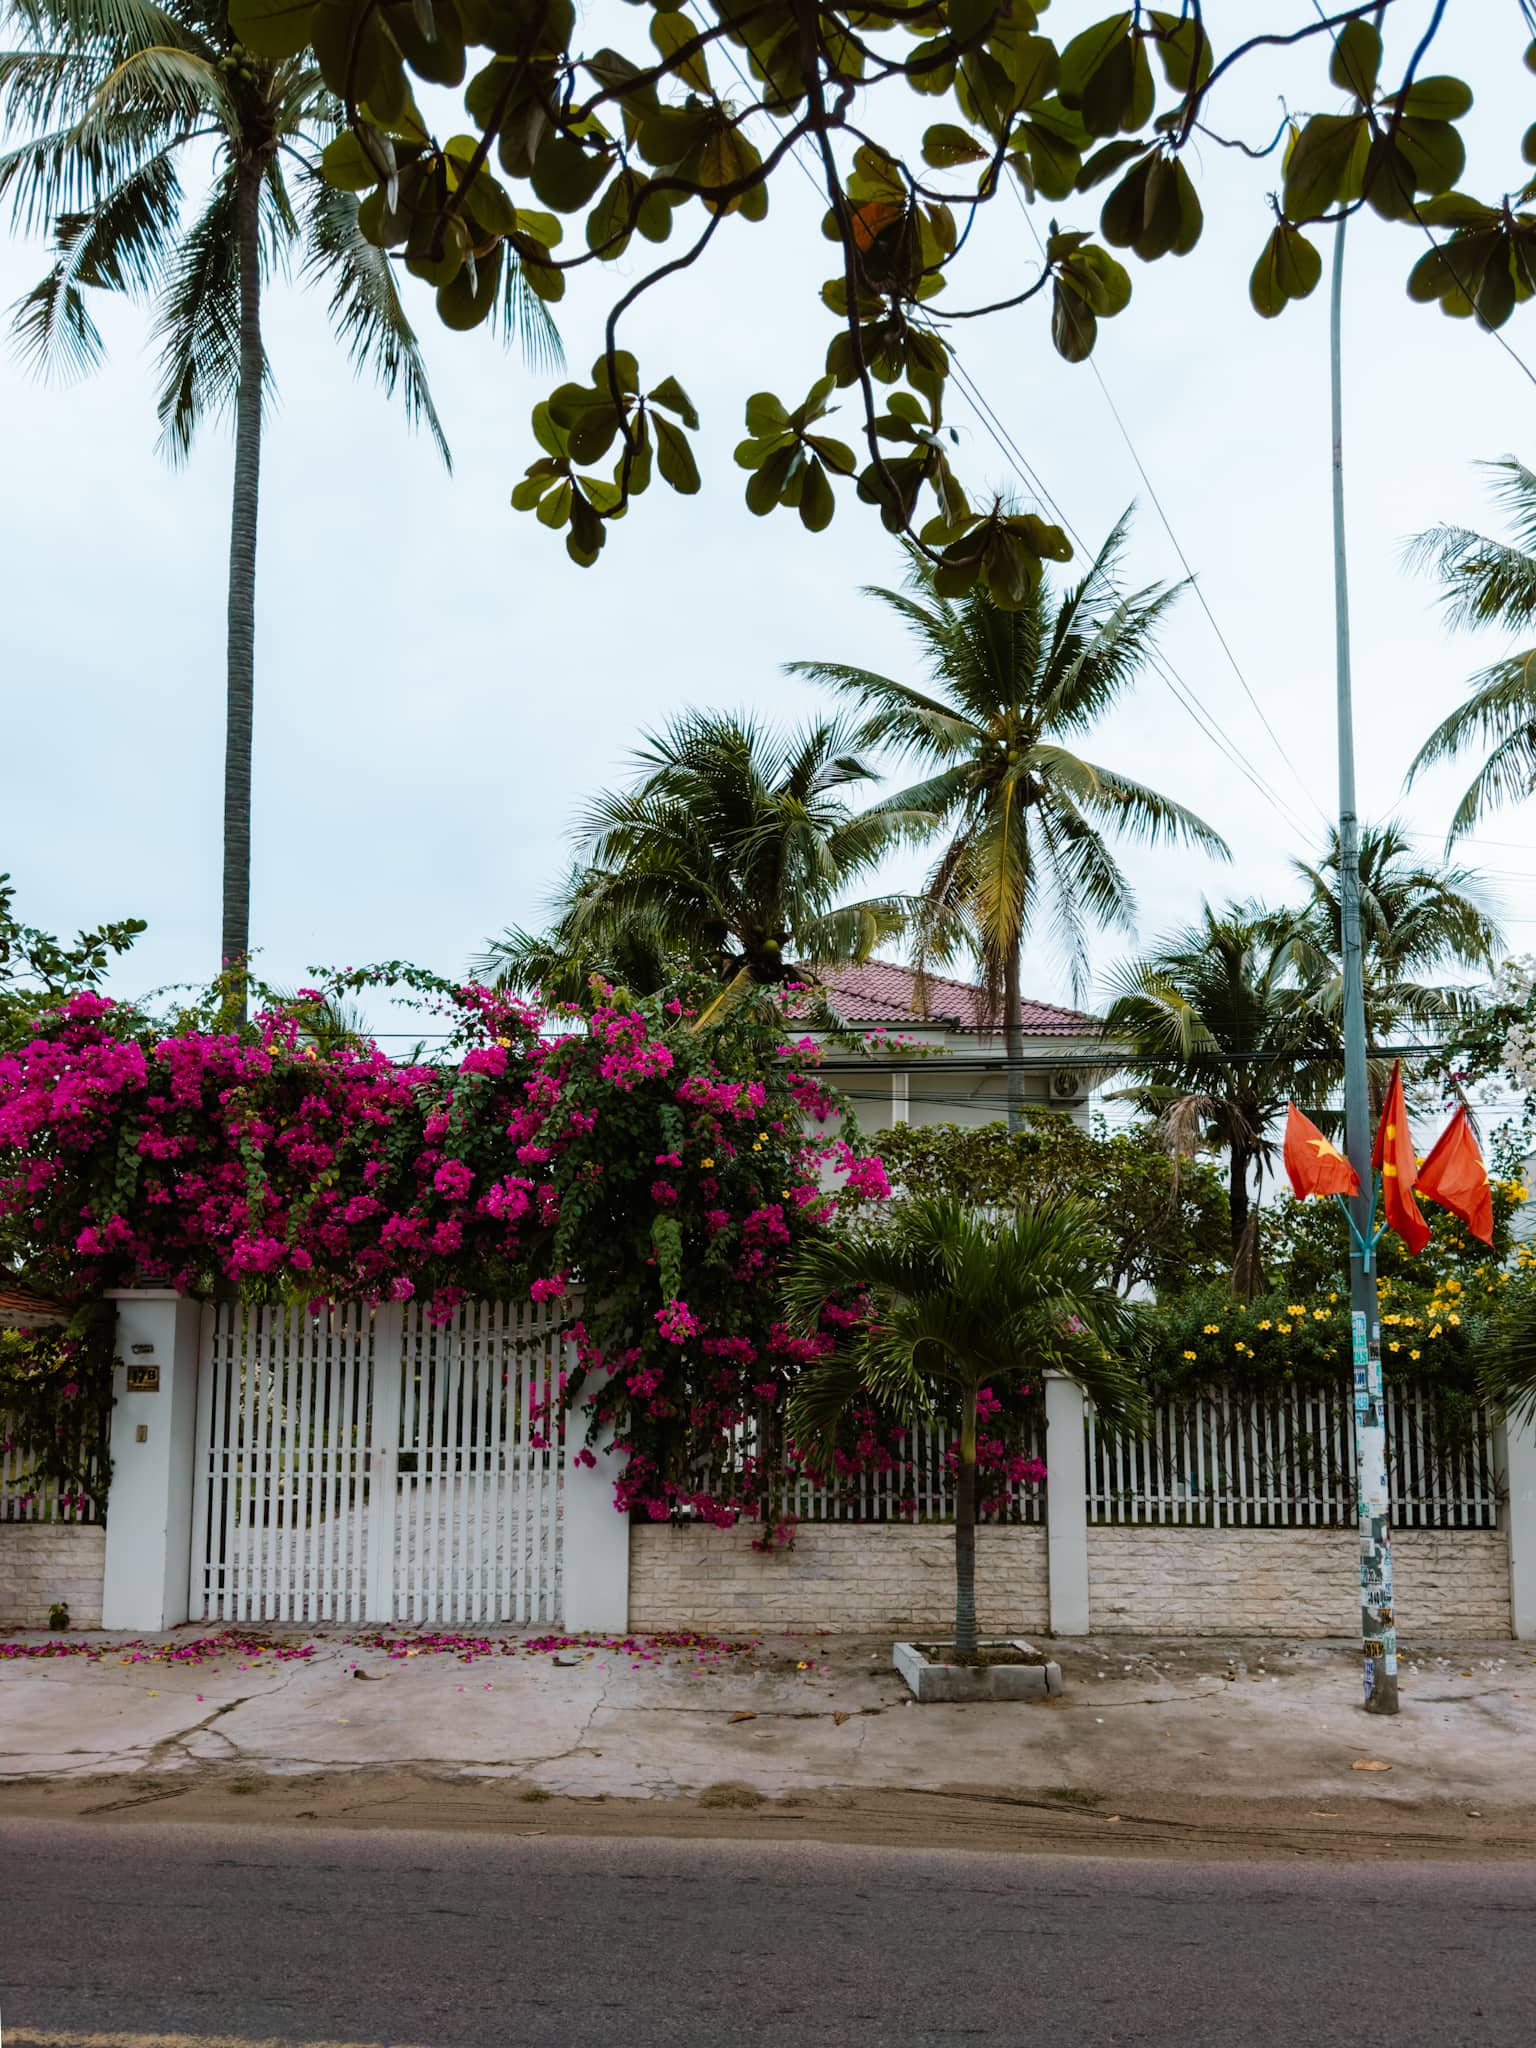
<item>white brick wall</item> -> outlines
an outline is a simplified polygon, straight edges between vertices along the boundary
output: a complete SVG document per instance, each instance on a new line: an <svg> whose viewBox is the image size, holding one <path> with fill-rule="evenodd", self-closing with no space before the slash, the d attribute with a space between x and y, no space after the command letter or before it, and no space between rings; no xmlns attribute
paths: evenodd
<svg viewBox="0 0 1536 2048"><path fill-rule="evenodd" d="M1089 1528L1088 1543L1091 1628L1095 1632L1237 1635L1353 1636L1359 1629L1358 1538L1353 1530L1211 1530L1148 1526ZM1399 1631L1406 1636L1496 1637L1511 1632L1508 1538L1503 1531L1402 1531L1393 1534L1394 1588Z"/></svg>
<svg viewBox="0 0 1536 2048"><path fill-rule="evenodd" d="M954 1589L953 1538L948 1528L802 1523L792 1549L763 1554L750 1548L756 1526L742 1523L731 1529L637 1525L630 1532L630 1626L637 1628L691 1628L724 1631L820 1628L857 1633L898 1633L946 1629L953 1621ZM979 1622L986 1632L1040 1631L1047 1625L1046 1545L1042 1526L979 1529L977 1596Z"/></svg>
<svg viewBox="0 0 1536 2048"><path fill-rule="evenodd" d="M101 1526L0 1523L0 1627L46 1628L50 1606L61 1601L68 1606L72 1628L98 1628L101 1624L105 1531Z"/></svg>

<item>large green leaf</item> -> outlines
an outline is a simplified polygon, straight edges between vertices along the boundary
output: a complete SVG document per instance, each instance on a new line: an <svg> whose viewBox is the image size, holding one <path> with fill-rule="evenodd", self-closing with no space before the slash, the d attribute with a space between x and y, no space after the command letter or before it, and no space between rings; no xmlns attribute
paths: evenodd
<svg viewBox="0 0 1536 2048"><path fill-rule="evenodd" d="M1274 229L1250 277L1250 299L1256 311L1264 318L1276 317L1291 299L1307 297L1317 284L1321 273L1321 255L1301 232L1282 221Z"/></svg>
<svg viewBox="0 0 1536 2048"><path fill-rule="evenodd" d="M1330 64L1330 76L1337 86L1352 93L1364 105L1374 100L1382 54L1382 40L1379 30L1364 20L1358 18L1344 24L1336 37Z"/></svg>
<svg viewBox="0 0 1536 2048"><path fill-rule="evenodd" d="M254 54L272 59L286 59L297 55L310 46L312 17L315 11L315 0L230 0L229 23L232 34Z"/></svg>

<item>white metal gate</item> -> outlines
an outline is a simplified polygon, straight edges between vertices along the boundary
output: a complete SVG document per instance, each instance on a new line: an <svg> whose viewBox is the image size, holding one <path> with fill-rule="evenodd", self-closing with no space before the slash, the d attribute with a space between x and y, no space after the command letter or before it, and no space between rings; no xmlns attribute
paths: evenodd
<svg viewBox="0 0 1536 2048"><path fill-rule="evenodd" d="M566 1362L548 1310L521 1304L467 1302L440 1326L415 1303L371 1308L353 1303L316 1315L302 1308L205 1308L197 1417L199 1465L194 1505L190 1612L212 1619L457 1624L556 1622L560 1615L560 1539L564 1446L559 1379Z"/></svg>

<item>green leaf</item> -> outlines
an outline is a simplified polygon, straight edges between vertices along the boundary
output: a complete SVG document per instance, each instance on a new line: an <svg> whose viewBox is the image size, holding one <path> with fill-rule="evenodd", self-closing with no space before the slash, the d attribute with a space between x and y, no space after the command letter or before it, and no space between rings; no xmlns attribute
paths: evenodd
<svg viewBox="0 0 1536 2048"><path fill-rule="evenodd" d="M1294 221L1322 215L1335 203L1346 203L1362 196L1370 146L1369 127L1363 115L1313 116L1294 139L1285 168L1284 211Z"/></svg>
<svg viewBox="0 0 1536 2048"><path fill-rule="evenodd" d="M991 153L966 130L954 124L942 123L928 127L923 136L922 151L925 162L937 169L986 160Z"/></svg>
<svg viewBox="0 0 1536 2048"><path fill-rule="evenodd" d="M437 309L443 324L456 331L467 331L483 323L496 303L503 261L503 245L499 242L473 265L465 262L450 282L437 289Z"/></svg>
<svg viewBox="0 0 1536 2048"><path fill-rule="evenodd" d="M1060 62L1055 44L1047 37L1026 36L1011 44L1003 53L1007 70L1015 89L1014 102L1016 109L1037 106L1058 89Z"/></svg>
<svg viewBox="0 0 1536 2048"><path fill-rule="evenodd" d="M333 138L323 150L320 161L321 174L327 183L339 190L349 192L369 191L390 174L389 168L372 160L355 133L348 130Z"/></svg>
<svg viewBox="0 0 1536 2048"><path fill-rule="evenodd" d="M1438 121L1453 121L1468 113L1473 103L1473 94L1465 82L1454 76L1439 75L1415 81L1400 98L1404 115Z"/></svg>
<svg viewBox="0 0 1536 2048"><path fill-rule="evenodd" d="M785 483L798 452L794 444L787 444L769 453L752 475L746 487L746 504L757 517L766 516L778 502Z"/></svg>
<svg viewBox="0 0 1536 2048"><path fill-rule="evenodd" d="M835 495L822 464L812 459L807 461L803 474L799 502L799 513L803 525L812 532L822 532L833 518L835 510Z"/></svg>
<svg viewBox="0 0 1536 2048"><path fill-rule="evenodd" d="M1058 276L1054 286L1051 330L1053 343L1060 355L1069 362L1083 362L1091 353L1096 337L1097 319L1083 298Z"/></svg>
<svg viewBox="0 0 1536 2048"><path fill-rule="evenodd" d="M1160 11L1151 11L1149 18L1156 32L1156 42L1165 74L1171 86L1180 93L1187 93L1192 87L1203 88L1212 70L1213 53L1208 31L1193 16L1183 17Z"/></svg>
<svg viewBox="0 0 1536 2048"><path fill-rule="evenodd" d="M586 149L572 137L554 132L547 138L534 160L531 182L538 197L558 213L573 213L585 206L607 175L611 160L606 151Z"/></svg>
<svg viewBox="0 0 1536 2048"><path fill-rule="evenodd" d="M588 214L586 222L586 237L589 249L600 254L601 261L613 260L624 253L632 236L630 219L637 195L642 188L638 175L627 167L620 170Z"/></svg>
<svg viewBox="0 0 1536 2048"><path fill-rule="evenodd" d="M1120 167L1146 151L1146 142L1139 138L1114 140L1103 146L1084 162L1076 180L1076 190L1086 192L1114 173Z"/></svg>
<svg viewBox="0 0 1536 2048"><path fill-rule="evenodd" d="M692 451L683 432L664 417L657 415L652 420L656 441L657 464L664 480L678 493L688 495L697 493L700 488L700 477Z"/></svg>
<svg viewBox="0 0 1536 2048"><path fill-rule="evenodd" d="M680 417L688 428L697 430L700 423L698 414L691 400L675 378L668 376L647 394L649 401L665 408Z"/></svg>
<svg viewBox="0 0 1536 2048"><path fill-rule="evenodd" d="M1396 147L1411 169L1414 191L1437 196L1453 188L1465 165L1465 149L1460 133L1448 123L1436 120L1406 118L1399 123L1395 137Z"/></svg>
<svg viewBox="0 0 1536 2048"><path fill-rule="evenodd" d="M650 27L651 40L662 56L671 60L678 49L700 36L700 25L684 13L662 9L653 15ZM680 64L674 64L670 75L706 95L712 90L704 50L697 50Z"/></svg>
<svg viewBox="0 0 1536 2048"><path fill-rule="evenodd" d="M1315 247L1295 228L1281 221L1270 236L1250 278L1250 299L1256 311L1264 318L1276 317L1291 299L1307 297L1317 284L1321 273L1321 256Z"/></svg>
<svg viewBox="0 0 1536 2048"><path fill-rule="evenodd" d="M1330 76L1334 84L1352 93L1363 106L1374 100L1382 55L1382 39L1378 30L1363 19L1355 19L1344 24L1335 40L1330 66Z"/></svg>
<svg viewBox="0 0 1536 2048"><path fill-rule="evenodd" d="M231 0L228 13L230 30L240 43L257 55L271 59L284 59L296 56L310 46L315 0Z"/></svg>

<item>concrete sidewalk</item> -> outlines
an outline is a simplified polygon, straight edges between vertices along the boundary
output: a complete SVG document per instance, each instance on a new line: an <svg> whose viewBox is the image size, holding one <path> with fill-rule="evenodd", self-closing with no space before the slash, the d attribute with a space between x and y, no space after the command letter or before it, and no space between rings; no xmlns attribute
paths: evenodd
<svg viewBox="0 0 1536 2048"><path fill-rule="evenodd" d="M1347 1799L1536 1809L1536 1657L1515 1643L1425 1646L1404 1656L1401 1717L1383 1721L1361 1712L1356 1647L1315 1643L1057 1642L1066 1693L1035 1705L916 1707L890 1666L890 1643L796 1635L677 1649L546 1643L512 1633L494 1638L498 1653L467 1662L400 1631L395 1654L349 1642L341 1631L262 1634L291 1654L226 1652L200 1663L159 1661L208 1631L187 1628L127 1650L104 1636L90 1639L100 1658L0 1658L0 1785L136 1775L250 1780L405 1770L436 1779L510 1779L531 1797L664 1799L732 1786L775 1799L791 1792L1043 1788L1089 1805L1098 1795L1329 1803Z"/></svg>

